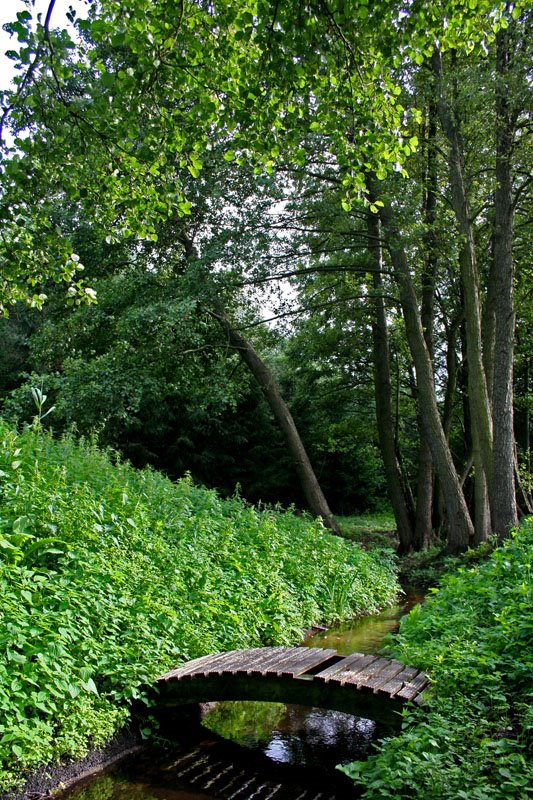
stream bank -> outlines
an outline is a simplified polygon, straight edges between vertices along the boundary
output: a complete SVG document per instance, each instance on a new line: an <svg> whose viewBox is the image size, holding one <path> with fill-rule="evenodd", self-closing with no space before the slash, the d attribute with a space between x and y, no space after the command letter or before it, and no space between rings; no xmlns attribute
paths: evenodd
<svg viewBox="0 0 533 800"><path fill-rule="evenodd" d="M64 800L217 800L268 800L347 800L358 797L353 783L335 769L337 764L365 758L375 740L376 726L372 720L341 713L300 706L246 702L208 704L202 708L202 728L193 724L165 748L148 748L125 759L101 775L81 782L61 796ZM422 598L418 594L377 615L365 617L307 637L304 643L317 647L334 647L342 654L358 651L376 653L381 649L385 637L398 628L400 618Z"/></svg>

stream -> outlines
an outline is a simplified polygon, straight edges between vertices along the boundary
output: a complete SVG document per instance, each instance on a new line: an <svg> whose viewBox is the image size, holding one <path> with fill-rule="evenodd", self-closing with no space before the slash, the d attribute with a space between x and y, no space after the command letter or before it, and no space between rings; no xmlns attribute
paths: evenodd
<svg viewBox="0 0 533 800"><path fill-rule="evenodd" d="M352 781L335 769L336 765L366 758L377 735L376 724L371 720L340 712L302 706L252 702L224 702L202 705L202 727L191 726L168 748L147 747L141 752L125 758L104 773L77 783L75 787L61 796L65 800L271 800L347 800L357 797ZM387 609L378 615L364 617L307 637L304 643L314 647L335 648L341 655L356 652L375 654L382 649L385 636L397 630L400 618L423 598L412 594L401 604Z"/></svg>

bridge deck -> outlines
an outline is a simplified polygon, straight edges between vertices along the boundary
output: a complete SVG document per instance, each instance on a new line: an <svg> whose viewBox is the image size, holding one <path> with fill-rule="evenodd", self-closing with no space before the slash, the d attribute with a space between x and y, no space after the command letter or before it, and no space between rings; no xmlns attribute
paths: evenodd
<svg viewBox="0 0 533 800"><path fill-rule="evenodd" d="M408 667L396 660L358 653L343 656L331 649L300 647L267 647L245 650L237 650L201 657L172 670L160 678L156 684L161 688L169 683L179 682L183 684L222 677L227 679L249 677L270 679L275 678L309 682L315 685L327 685L338 688L356 689L387 697L393 700L419 702L428 680L424 673L415 668Z"/></svg>

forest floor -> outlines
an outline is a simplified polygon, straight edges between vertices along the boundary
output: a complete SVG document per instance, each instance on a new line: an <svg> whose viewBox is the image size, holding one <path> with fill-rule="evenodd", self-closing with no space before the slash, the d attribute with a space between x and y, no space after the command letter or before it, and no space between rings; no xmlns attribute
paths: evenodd
<svg viewBox="0 0 533 800"><path fill-rule="evenodd" d="M395 520L392 512L383 511L371 514L367 514L337 517L345 538L358 542L366 549L387 548L396 550L398 543Z"/></svg>

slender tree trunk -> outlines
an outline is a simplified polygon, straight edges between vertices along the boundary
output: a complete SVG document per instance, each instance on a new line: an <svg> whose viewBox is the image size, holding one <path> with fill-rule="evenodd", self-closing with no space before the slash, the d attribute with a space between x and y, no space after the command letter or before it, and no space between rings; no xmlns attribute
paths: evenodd
<svg viewBox="0 0 533 800"><path fill-rule="evenodd" d="M457 317L446 327L446 373L447 377L442 416L442 424L446 440L449 441L458 381L458 359L456 351L457 337L457 331L461 324L462 315ZM445 511L443 495L437 474L435 481L435 526L440 535L445 527Z"/></svg>
<svg viewBox="0 0 533 800"><path fill-rule="evenodd" d="M388 247L399 291L408 342L415 367L421 417L427 439L429 443L444 496L448 525L447 537L448 549L452 552L458 552L469 546L473 541L474 531L448 444L442 426L436 397L432 364L425 340L415 290L411 276L406 252L402 244L400 235L394 223L393 214L390 205L386 204L380 209L380 218L387 237ZM368 176L368 183L371 194L375 197L379 195L377 179Z"/></svg>
<svg viewBox="0 0 533 800"><path fill-rule="evenodd" d="M434 103L430 103L428 114L428 124L427 139L428 145L425 181L424 218L426 229L424 240L425 256L422 274L422 289L421 320L427 349L432 362L434 358L433 336L434 320L435 289L438 266L438 245L435 226L437 206L437 168L435 148L436 128L436 109ZM419 469L418 476L415 534L415 550L423 550L429 545L433 524L434 478L433 458L419 413L419 422L420 442L418 462Z"/></svg>
<svg viewBox="0 0 533 800"><path fill-rule="evenodd" d="M472 325L468 326L465 296L463 290L463 300L465 304L464 324L466 344L467 392L467 416L465 416L469 421L472 444L472 454L474 470L474 525L475 531L474 544L479 544L489 537L491 530L491 519L489 497L489 492L482 442L482 427L479 414L477 413L478 405L471 400L475 392L473 388L474 381L472 377L470 355L472 351L471 341L468 334L472 335ZM469 260L470 255L465 247L460 253L461 271L464 280L465 271L464 262Z"/></svg>
<svg viewBox="0 0 533 800"><path fill-rule="evenodd" d="M397 457L390 371L390 355L385 303L383 296L381 232L379 218L370 212L367 217L368 245L372 257L373 281L373 299L374 313L372 319L372 331L376 419L380 448L387 482L388 492L395 518L399 540L399 553L407 553L412 549L414 536L414 512L405 485L401 468Z"/></svg>
<svg viewBox="0 0 533 800"><path fill-rule="evenodd" d="M463 174L462 149L458 126L444 94L442 64L440 53L436 48L432 58L433 68L437 83L437 105L440 122L449 144L449 168L452 197L452 204L463 241L460 257L461 279L464 301L468 367L468 390L471 413L476 482L475 515L477 541L484 540L490 531L490 514L488 502L492 495L492 422L488 391L483 362L479 275L469 203Z"/></svg>
<svg viewBox="0 0 533 800"><path fill-rule="evenodd" d="M494 366L496 342L496 312L497 292L498 290L494 266L495 258L494 245L494 231L491 240L491 259L492 267L489 272L485 302L483 312L483 361L489 397L489 401L492 409L493 398Z"/></svg>
<svg viewBox="0 0 533 800"><path fill-rule="evenodd" d="M493 383L493 408L494 430L493 462L494 482L492 502L493 527L499 539L504 538L518 521L517 515L514 470L513 385L513 363L515 320L513 290L514 270L512 247L513 241L513 210L511 165L514 125L510 108L508 74L510 61L509 30L500 30L496 37L496 70L497 74L496 93L496 188L495 192L493 281L495 286L495 341Z"/></svg>
<svg viewBox="0 0 533 800"><path fill-rule="evenodd" d="M250 342L235 328L226 314L218 312L214 315L225 332L232 347L236 349L259 385L281 429L287 444L307 502L312 513L322 518L325 525L336 535L343 535L340 527L332 513L320 486L289 409L281 395L273 375L257 353Z"/></svg>

